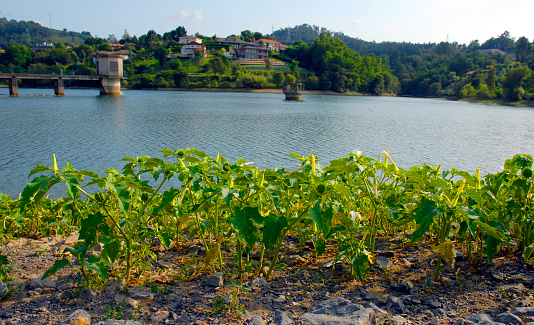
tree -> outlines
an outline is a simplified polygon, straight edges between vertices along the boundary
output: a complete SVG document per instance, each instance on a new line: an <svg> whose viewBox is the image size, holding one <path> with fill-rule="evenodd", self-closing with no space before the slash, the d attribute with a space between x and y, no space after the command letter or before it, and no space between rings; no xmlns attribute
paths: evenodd
<svg viewBox="0 0 534 325"><path fill-rule="evenodd" d="M525 63L532 52L532 46L530 42L527 38L523 36L518 39L515 44L516 50L516 59L518 62Z"/></svg>
<svg viewBox="0 0 534 325"><path fill-rule="evenodd" d="M177 28L169 32L164 33L163 38L163 40L167 41L170 40L177 42L179 41L179 37L182 37L187 35L187 32L184 26L178 26Z"/></svg>
<svg viewBox="0 0 534 325"><path fill-rule="evenodd" d="M502 85L503 95L504 98L511 101L516 101L521 100L524 93L524 89L522 86L523 80L528 78L532 72L528 67L523 66L518 68L510 69L507 73Z"/></svg>
<svg viewBox="0 0 534 325"><path fill-rule="evenodd" d="M154 53L154 58L158 60L160 64L160 66L163 66L165 62L167 56L169 52L169 50L161 46L157 48Z"/></svg>
<svg viewBox="0 0 534 325"><path fill-rule="evenodd" d="M176 87L178 87L182 88L187 86L188 84L188 73L183 68L179 68L181 69L176 70L173 75L173 79Z"/></svg>
<svg viewBox="0 0 534 325"><path fill-rule="evenodd" d="M118 42L118 41L115 35L114 34L110 34L107 39L108 43L113 44L119 43Z"/></svg>
<svg viewBox="0 0 534 325"><path fill-rule="evenodd" d="M200 66L205 60L204 54L203 51L199 50L195 50L197 51L194 51L194 55L192 59L192 64L196 65L198 70L200 71Z"/></svg>
<svg viewBox="0 0 534 325"><path fill-rule="evenodd" d="M295 83L297 78L293 75L291 74L287 74L285 77L287 83Z"/></svg>
<svg viewBox="0 0 534 325"><path fill-rule="evenodd" d="M272 82L275 86L280 87L282 86L285 80L285 76L283 72L279 71L278 71L274 73L273 72L272 81Z"/></svg>
<svg viewBox="0 0 534 325"><path fill-rule="evenodd" d="M217 56L216 56L212 58L209 63L212 71L217 74L224 74L226 71L226 66L223 61L221 57Z"/></svg>
<svg viewBox="0 0 534 325"><path fill-rule="evenodd" d="M254 38L254 34L249 30L244 30L246 31L242 31L241 34L242 39L247 42L252 42L253 38Z"/></svg>
<svg viewBox="0 0 534 325"><path fill-rule="evenodd" d="M6 50L5 54L5 58L7 62L12 64L18 67L26 67L30 62L32 58L32 51L28 47L20 45L12 45Z"/></svg>

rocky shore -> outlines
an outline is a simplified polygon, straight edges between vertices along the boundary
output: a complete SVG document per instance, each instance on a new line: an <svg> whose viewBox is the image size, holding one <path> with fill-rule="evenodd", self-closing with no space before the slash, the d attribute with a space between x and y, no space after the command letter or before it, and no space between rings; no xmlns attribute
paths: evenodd
<svg viewBox="0 0 534 325"><path fill-rule="evenodd" d="M37 240L25 239L14 240L2 246L1 251L11 262L10 281L0 282L1 305L0 324L212 324L474 324L534 324L533 290L534 269L512 253L498 255L490 265L485 260L474 266L467 263L459 253L455 268L445 267L439 282L431 281L437 257L428 245L395 246L384 240L379 240L376 261L364 282L348 278L343 264L328 265L334 258L331 248L322 257L316 258L311 243L300 245L295 237L285 238L282 261L287 266L273 271L269 279L265 279L266 266L259 274L243 274L242 279L237 279L232 271L231 247L222 251L225 258L225 272L216 272L209 268L200 271L203 263L192 263L204 256L204 248L196 241L184 241L183 245L166 250L156 244L154 250L159 260L152 263L150 274L134 283L128 283L116 278L101 287L89 290L79 286L74 268L64 268L52 277L42 280L41 276L62 254L64 248L77 242L77 233L66 238L52 237Z"/></svg>

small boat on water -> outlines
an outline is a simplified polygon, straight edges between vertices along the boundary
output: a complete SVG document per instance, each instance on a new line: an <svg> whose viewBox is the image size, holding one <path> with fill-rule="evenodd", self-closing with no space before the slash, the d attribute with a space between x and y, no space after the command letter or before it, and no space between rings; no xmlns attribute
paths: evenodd
<svg viewBox="0 0 534 325"><path fill-rule="evenodd" d="M304 90L304 84L302 83L285 83L283 87L283 91L286 96L286 100L295 100L299 101L301 100L301 96Z"/></svg>

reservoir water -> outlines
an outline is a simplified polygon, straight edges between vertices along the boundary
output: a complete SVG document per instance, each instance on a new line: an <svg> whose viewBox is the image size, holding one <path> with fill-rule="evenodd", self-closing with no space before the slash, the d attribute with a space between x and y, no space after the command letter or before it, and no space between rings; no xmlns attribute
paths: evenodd
<svg viewBox="0 0 534 325"><path fill-rule="evenodd" d="M376 159L382 150L389 149L394 160L404 168L425 163L436 165L441 164L443 169L457 168L473 173L479 166L483 174L500 171L504 161L518 153L534 154L534 108L479 104L441 100L392 97L314 95L305 94L301 102L285 101L283 94L258 93L126 91L120 97L100 97L97 90L66 89L66 97L53 97L53 90L41 89L20 89L20 98L9 98L7 88L0 88L0 192L16 198L28 181L28 173L39 164L52 165L52 153L56 155L60 168L67 160L77 169L87 169L100 173L111 167L121 169L123 165L119 160L127 156L133 157L146 155L163 158L159 150L166 148L173 150L190 147L202 150L213 156L219 153L231 161L241 158L251 161L260 168L297 168L297 161L289 156L293 151L302 155L317 154L323 165L356 150Z"/></svg>

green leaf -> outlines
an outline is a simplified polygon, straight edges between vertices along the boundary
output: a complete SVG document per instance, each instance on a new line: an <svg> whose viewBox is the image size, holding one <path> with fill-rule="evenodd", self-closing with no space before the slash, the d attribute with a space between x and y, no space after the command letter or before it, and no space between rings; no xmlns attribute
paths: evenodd
<svg viewBox="0 0 534 325"><path fill-rule="evenodd" d="M30 177L35 174L38 173L46 171L54 171L50 167L42 165L38 165L37 167L32 170L28 176L29 177Z"/></svg>
<svg viewBox="0 0 534 325"><path fill-rule="evenodd" d="M493 259L494 255L500 251L500 245L502 241L493 237L494 236L488 235L485 240L486 246L485 252L488 259L488 262L491 263Z"/></svg>
<svg viewBox="0 0 534 325"><path fill-rule="evenodd" d="M311 208L308 215L309 219L313 220L317 226L318 230L320 230L325 236L325 237L329 236L330 230L332 226L333 211L332 207L328 208L326 211L322 212L321 210L321 206L318 201L315 206Z"/></svg>
<svg viewBox="0 0 534 325"><path fill-rule="evenodd" d="M116 239L104 245L103 253L108 258L111 263L114 263L120 256L120 255L122 248L122 240L118 239Z"/></svg>
<svg viewBox="0 0 534 325"><path fill-rule="evenodd" d="M239 207L234 207L234 217L231 221L232 225L237 232L238 237L245 241L249 247L253 247L258 240L258 236L257 229L253 224L252 220L259 218L261 222L261 216L258 211L258 208L246 207L245 208Z"/></svg>
<svg viewBox="0 0 534 325"><path fill-rule="evenodd" d="M437 205L434 201L430 200L423 196L421 200L417 206L415 210L412 212L417 224L419 227L412 233L411 238L411 243L417 242L430 228L434 221L434 217L446 211L437 206Z"/></svg>
<svg viewBox="0 0 534 325"><path fill-rule="evenodd" d="M54 185L60 182L60 181L56 176L52 176L48 177L43 175L33 179L31 182L30 181L24 189L21 195L21 202L20 211L23 211L24 207L30 202L31 198L35 197L36 202L37 201L44 196L45 193Z"/></svg>
<svg viewBox="0 0 534 325"><path fill-rule="evenodd" d="M64 176L66 182L67 188L67 194L74 200L75 200L79 192L78 188L76 187L80 184L79 183L76 177L76 176Z"/></svg>
<svg viewBox="0 0 534 325"><path fill-rule="evenodd" d="M79 239L84 240L87 244L92 246L93 244L97 243L97 236L100 226L105 223L105 217L102 213L98 212L97 213L91 214L86 218L81 220L81 227L79 233Z"/></svg>
<svg viewBox="0 0 534 325"><path fill-rule="evenodd" d="M163 149L158 152L164 153L163 154L166 159L169 155L170 156L174 155L174 152L166 148Z"/></svg>
<svg viewBox="0 0 534 325"><path fill-rule="evenodd" d="M160 204L158 206L154 208L152 212L152 216L156 216L159 212L160 211L165 208L165 206L173 201L175 197L181 193L180 189L172 188L163 193Z"/></svg>
<svg viewBox="0 0 534 325"><path fill-rule="evenodd" d="M288 225L286 217L280 217L271 214L264 219L262 231L263 237L263 242L266 249L269 249L275 245L277 241L282 235L282 230Z"/></svg>
<svg viewBox="0 0 534 325"><path fill-rule="evenodd" d="M70 262L67 258L64 258L60 260L56 260L51 268L48 269L41 278L41 279L45 279L54 274L59 270L64 267L72 264Z"/></svg>
<svg viewBox="0 0 534 325"><path fill-rule="evenodd" d="M106 181L106 187L107 189L116 193L119 199L119 208L125 213L127 213L129 209L130 199L130 194L126 186L122 185L116 185L108 181Z"/></svg>

